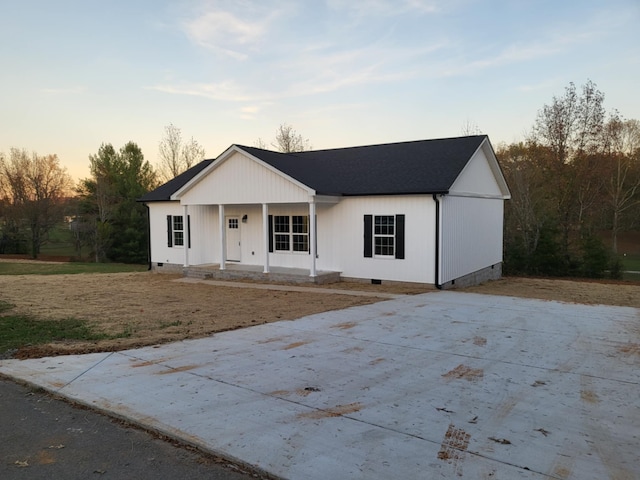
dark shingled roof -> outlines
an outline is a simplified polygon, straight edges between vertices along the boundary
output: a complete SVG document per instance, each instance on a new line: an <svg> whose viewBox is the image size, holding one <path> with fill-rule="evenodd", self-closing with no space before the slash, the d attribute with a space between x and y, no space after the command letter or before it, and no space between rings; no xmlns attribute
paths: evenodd
<svg viewBox="0 0 640 480"><path fill-rule="evenodd" d="M337 195L366 195L446 193L486 137L485 135L465 137L407 142L284 154L251 147L238 146L242 149L293 178L314 189L318 194Z"/></svg>
<svg viewBox="0 0 640 480"><path fill-rule="evenodd" d="M170 200L170 196L178 190L215 160L209 159L202 161L176 177L140 198L138 201L145 202L166 201Z"/></svg>
<svg viewBox="0 0 640 480"><path fill-rule="evenodd" d="M483 135L438 139L291 153L281 153L257 148L237 145L241 149L314 190L319 194L352 196L357 195L383 195L447 193L472 156L487 137ZM145 196L140 201L155 201L166 200L213 160L206 160Z"/></svg>

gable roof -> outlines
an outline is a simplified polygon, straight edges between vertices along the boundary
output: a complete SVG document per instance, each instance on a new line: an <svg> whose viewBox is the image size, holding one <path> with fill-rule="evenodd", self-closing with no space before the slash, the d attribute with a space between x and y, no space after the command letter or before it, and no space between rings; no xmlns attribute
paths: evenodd
<svg viewBox="0 0 640 480"><path fill-rule="evenodd" d="M215 160L212 159L202 161L166 183L141 197L138 201L144 202L169 201L172 194L183 186Z"/></svg>
<svg viewBox="0 0 640 480"><path fill-rule="evenodd" d="M485 135L394 143L291 153L281 153L249 146L233 145L227 152L235 147L312 189L318 194L348 196L447 193L474 154L489 138ZM200 173L215 160L206 160L143 197L139 201L169 201L170 197Z"/></svg>

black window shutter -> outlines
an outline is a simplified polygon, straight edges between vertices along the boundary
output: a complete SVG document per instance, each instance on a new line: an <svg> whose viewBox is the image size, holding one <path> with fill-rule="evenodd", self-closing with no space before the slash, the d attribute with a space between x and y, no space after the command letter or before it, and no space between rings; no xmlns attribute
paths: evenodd
<svg viewBox="0 0 640 480"><path fill-rule="evenodd" d="M268 248L270 253L273 253L274 249L273 240L273 215L269 215L268 218L268 231L269 239Z"/></svg>
<svg viewBox="0 0 640 480"><path fill-rule="evenodd" d="M172 230L172 217L171 215L167 215L167 226L168 238L167 236L168 243L168 247L172 247L173 243Z"/></svg>
<svg viewBox="0 0 640 480"><path fill-rule="evenodd" d="M307 220L307 226L308 232L307 230L308 248L308 253L311 254L311 247L310 228L310 222L309 224L310 217L308 216L306 216Z"/></svg>
<svg viewBox="0 0 640 480"><path fill-rule="evenodd" d="M405 259L405 214L400 214L395 216L395 259Z"/></svg>
<svg viewBox="0 0 640 480"><path fill-rule="evenodd" d="M190 215L188 215L187 218L187 234L188 244L188 248L191 248L191 239L190 230L191 232L190 223Z"/></svg>
<svg viewBox="0 0 640 480"><path fill-rule="evenodd" d="M369 258L373 257L373 215L364 215L364 257Z"/></svg>

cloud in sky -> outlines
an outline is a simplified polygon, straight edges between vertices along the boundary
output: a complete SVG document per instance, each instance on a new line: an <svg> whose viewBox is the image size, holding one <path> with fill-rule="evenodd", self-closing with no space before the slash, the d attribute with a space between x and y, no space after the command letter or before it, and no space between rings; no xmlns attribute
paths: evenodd
<svg viewBox="0 0 640 480"><path fill-rule="evenodd" d="M329 0L302 7L298 2L286 1L259 2L246 0L238 2L210 1L198 3L188 13L181 26L185 35L196 47L210 50L215 57L215 79L203 77L195 79L188 74L169 83L164 82L148 87L165 93L203 97L211 100L236 103L245 109L247 103L255 104L322 94L359 87L425 79L472 76L488 70L507 67L561 54L590 40L598 34L597 27L608 23L598 16L576 25L547 23L521 35L502 38L492 44L475 43L466 23L445 29L438 25L447 20L447 14L460 3L430 0L368 0L355 2L348 0ZM478 35L482 33L482 21L474 23ZM341 22L349 27L336 27Z"/></svg>
<svg viewBox="0 0 640 480"><path fill-rule="evenodd" d="M39 90L44 94L49 95L77 95L86 93L88 90L86 86L71 86L65 87L60 88L54 87L44 87Z"/></svg>
<svg viewBox="0 0 640 480"><path fill-rule="evenodd" d="M148 87L166 93L201 96L208 99L232 102L261 102L326 93L362 85L386 83L414 77L417 73L416 65L426 59L428 55L444 48L446 40L419 39L410 47L393 39L393 26L384 25L384 20L391 14L399 18L408 15L428 15L438 10L433 2L412 0L400 3L380 0L357 2L330 0L326 6L314 12L302 12L297 2L276 2L267 8L265 2L207 2L191 10L188 17L181 25L187 38L197 47L209 50L216 56L216 81L203 78L193 80L187 75L170 83L164 82ZM347 28L333 29L332 25L346 17L360 18L366 15L371 18L369 27L376 32L372 35L367 29ZM317 21L292 32L291 23L308 21L309 17L316 17ZM254 62L248 75L243 63Z"/></svg>
<svg viewBox="0 0 640 480"><path fill-rule="evenodd" d="M358 18L375 17L383 17L403 15L409 13L435 13L442 9L440 5L447 5L448 2L432 0L361 0L357 1L349 0L327 0L327 6L343 14Z"/></svg>
<svg viewBox="0 0 640 480"><path fill-rule="evenodd" d="M0 51L0 85L5 93L0 114L0 151L17 146L85 161L104 142L137 141L152 162L164 124L174 123L204 144L208 152L221 152L231 143L267 138L282 121L292 123L319 148L459 134L463 121L470 120L497 141L517 138L534 120L535 112L572 81L579 85L591 78L606 94L608 107L618 109L628 118L640 118L640 100L636 94L640 52L637 30L640 19L639 0L582 0L578 2L502 0L487 3L476 0L150 0L98 2L31 0L27 2L7 2L0 17L0 44L12 46Z"/></svg>
<svg viewBox="0 0 640 480"><path fill-rule="evenodd" d="M183 22L182 26L189 39L196 44L237 60L245 60L265 42L269 41L268 36L273 25L288 9L281 5L272 6L267 2L252 2L238 1L236 2L205 2L198 6L192 15Z"/></svg>

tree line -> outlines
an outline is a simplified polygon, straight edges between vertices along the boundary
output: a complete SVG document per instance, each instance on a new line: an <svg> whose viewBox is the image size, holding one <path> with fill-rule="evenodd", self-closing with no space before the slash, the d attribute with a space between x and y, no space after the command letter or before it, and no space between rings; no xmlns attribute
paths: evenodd
<svg viewBox="0 0 640 480"><path fill-rule="evenodd" d="M505 208L505 272L513 274L601 277L608 275L616 278L621 274L618 252L618 236L622 231L637 230L640 226L640 121L625 119L615 110L605 111L603 94L593 82L589 81L579 89L571 82L562 95L555 97L539 111L531 132L525 141L499 147L496 152L512 194Z"/></svg>
<svg viewBox="0 0 640 480"><path fill-rule="evenodd" d="M96 153L89 156L90 176L75 183L56 155L41 156L23 149L11 148L7 156L0 151L0 253L29 254L36 259L43 245L48 241L50 232L66 218L70 220L69 227L72 233L77 257L81 257L82 247L90 248L92 261L101 262L109 261L129 263L143 263L147 261L147 208L136 200L140 197L195 165L205 158L205 150L193 137L184 141L180 128L171 124L165 127L158 151L159 162L155 169L145 158L137 143L129 142L119 149L108 143L102 144ZM283 123L276 132L276 140L272 145L279 151L288 152L309 149L309 143L289 125Z"/></svg>

